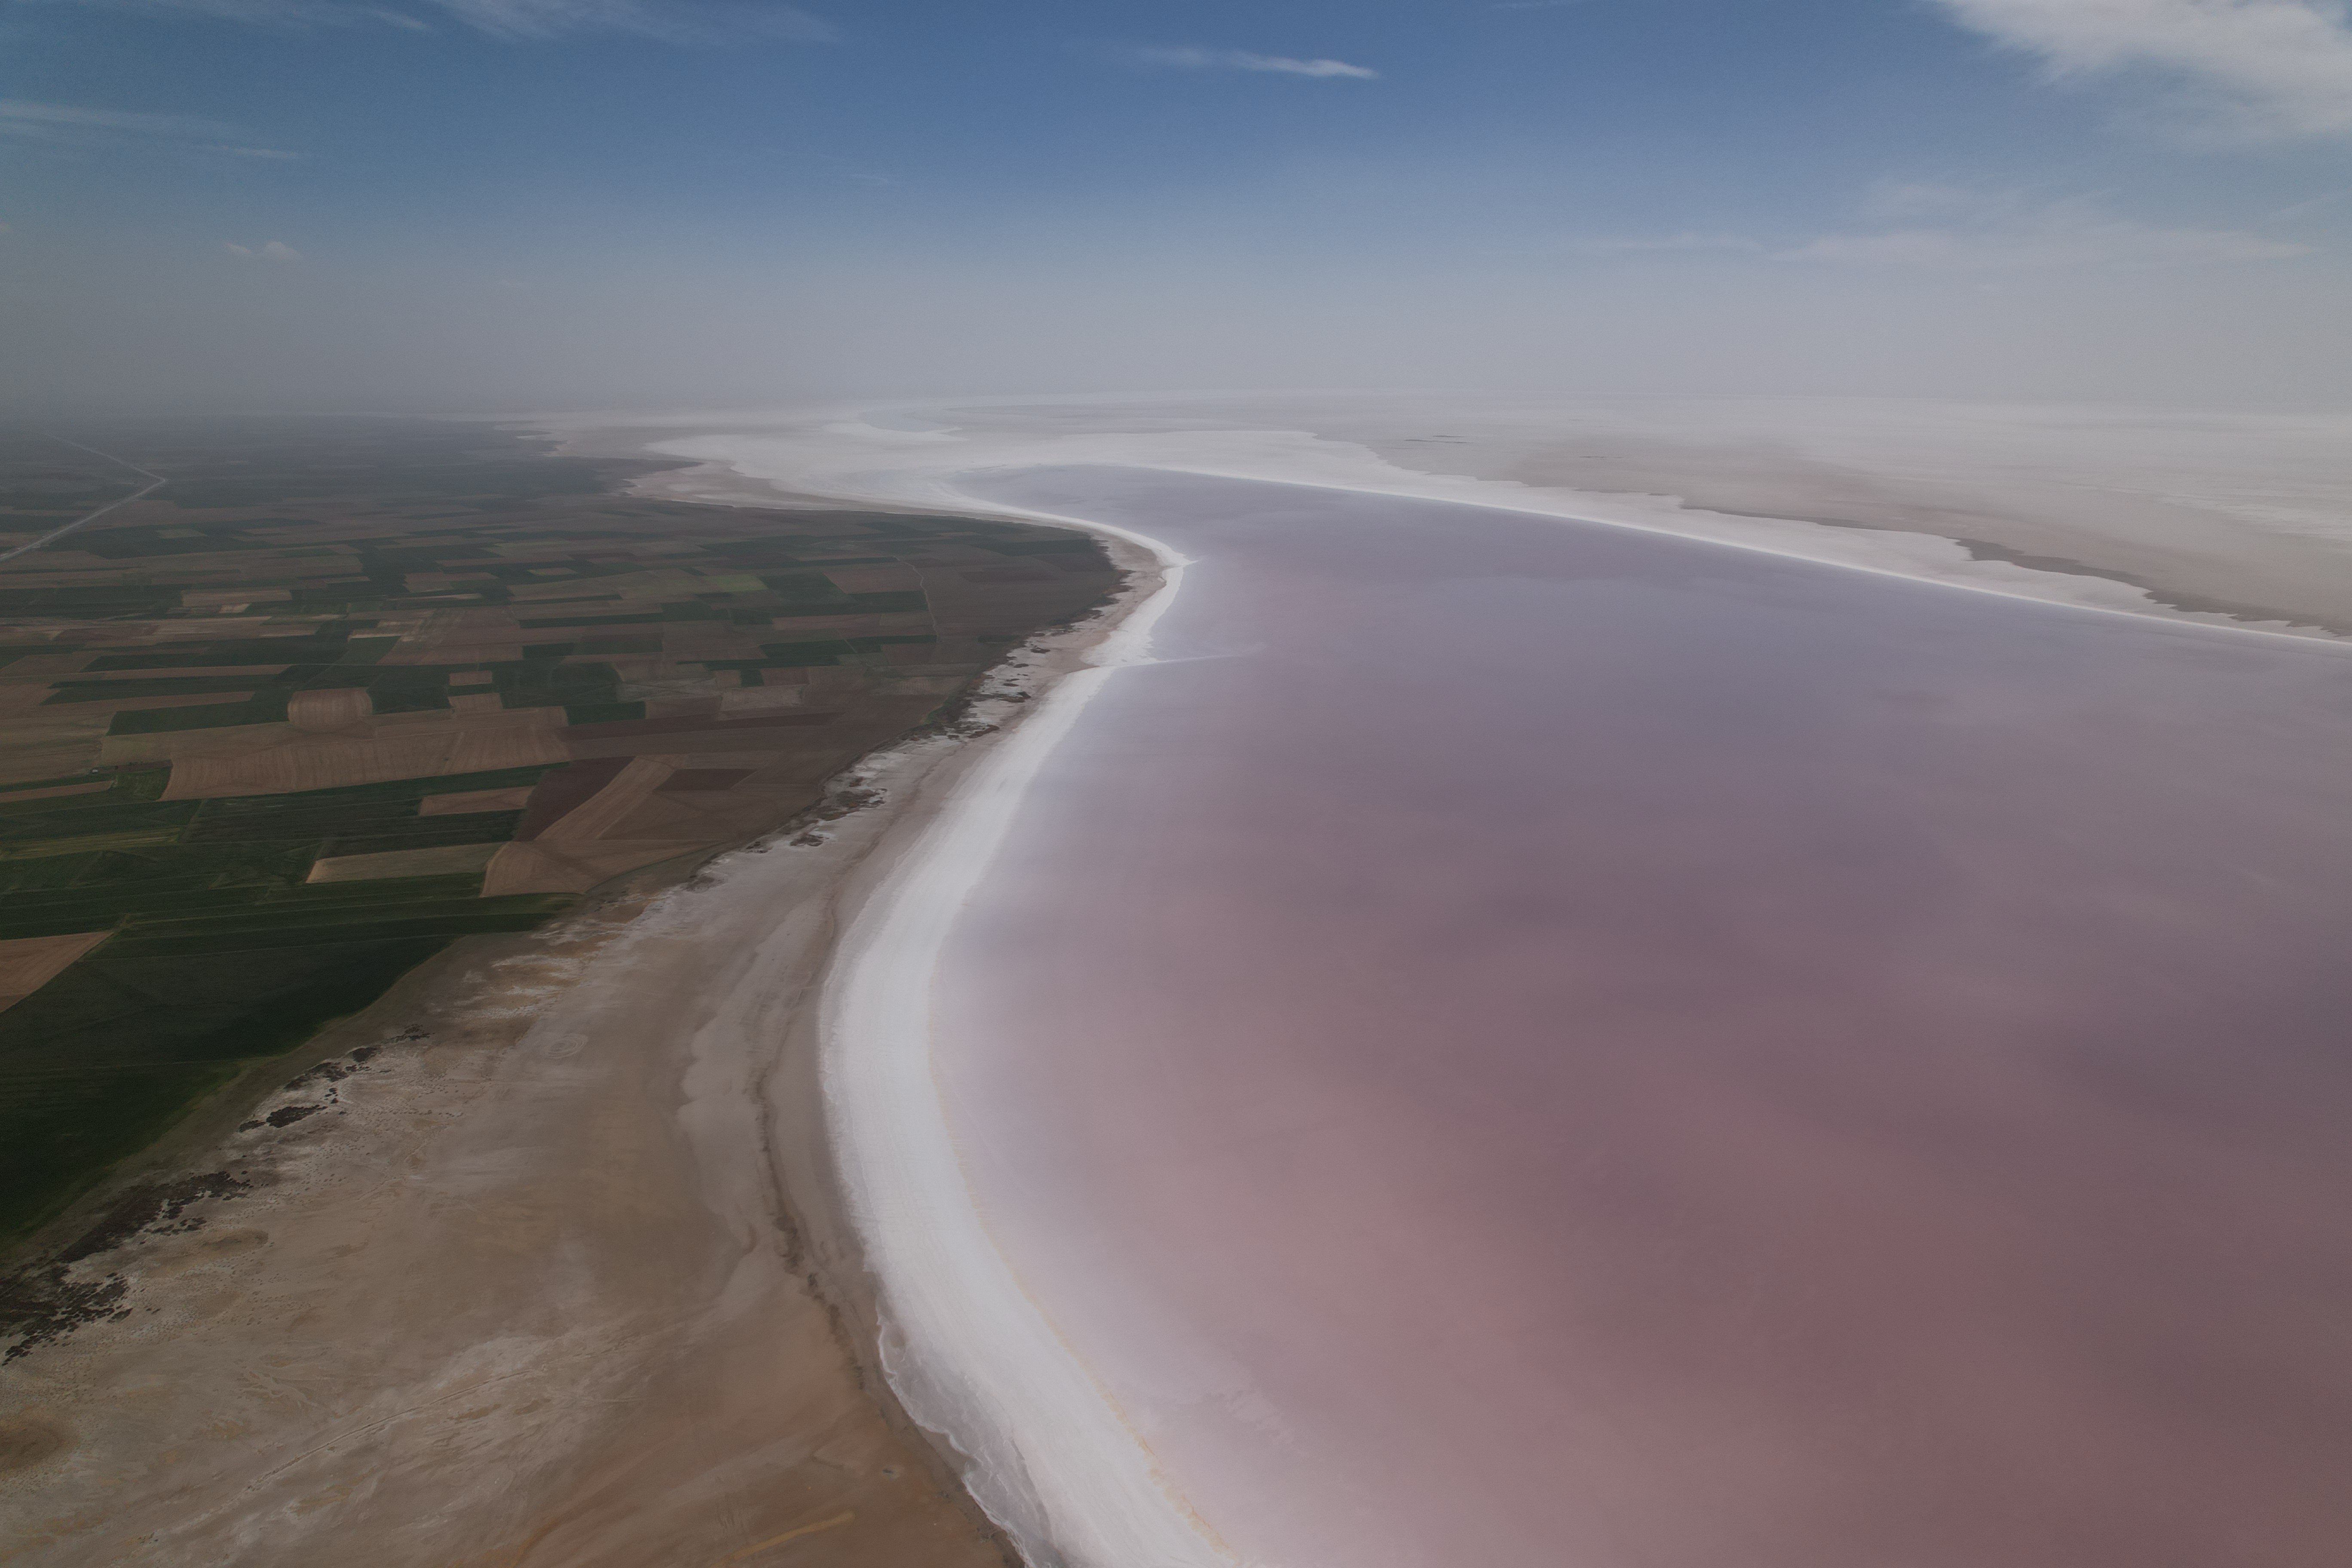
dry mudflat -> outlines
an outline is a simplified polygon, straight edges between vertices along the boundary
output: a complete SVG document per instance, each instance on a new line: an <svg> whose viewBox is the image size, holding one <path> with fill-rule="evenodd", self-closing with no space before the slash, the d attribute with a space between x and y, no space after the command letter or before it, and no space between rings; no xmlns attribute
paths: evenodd
<svg viewBox="0 0 2352 1568"><path fill-rule="evenodd" d="M1460 425L1437 426L1427 414L1327 413L1314 426L1366 444L1390 461L1412 469L1604 496L1671 497L1683 507L1730 516L1804 521L1842 529L1938 536L1959 542L1975 559L2124 583L2146 590L2157 606L2352 634L2352 535L2344 503L2352 493L2351 428L2342 415L2239 415L2188 411L1817 399L1592 399L1464 416Z"/></svg>
<svg viewBox="0 0 2352 1568"><path fill-rule="evenodd" d="M189 1129L177 1164L202 1178L191 1202L96 1259L125 1289L113 1314L37 1346L9 1369L0 1496L8 1526L0 1562L488 1566L493 1564L998 1563L998 1542L862 1363L870 1329L853 1246L830 1226L806 1001L844 898L928 773L963 749L934 739L860 776L887 798L823 827L824 841L737 852L686 885L619 889L554 931L482 942L444 956L319 1044L315 1061L230 1130Z"/></svg>

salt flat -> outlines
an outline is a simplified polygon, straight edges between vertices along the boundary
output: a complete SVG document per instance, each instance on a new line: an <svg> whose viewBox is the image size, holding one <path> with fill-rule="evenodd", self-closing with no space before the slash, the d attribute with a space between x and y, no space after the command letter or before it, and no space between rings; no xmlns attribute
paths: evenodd
<svg viewBox="0 0 2352 1568"><path fill-rule="evenodd" d="M2344 915L2333 787L2352 751L2331 614L2334 469L2311 422L2220 432L2158 477L2128 478L2162 430L2113 415L2055 433L2030 411L1845 432L1833 462L1697 423L1666 439L1617 415L1616 472L1651 462L1651 494L1435 472L1540 463L1561 414L1439 441L1295 402L1290 427L1238 428L1265 406L1204 403L803 412L662 445L805 490L1089 522L1142 533L1188 562L1141 664L1108 672L1029 776L1001 843L934 846L972 879L950 929L863 948L923 992L947 1130L835 1104L852 1183L869 1137L950 1143L993 1252L958 1263L896 1204L857 1205L888 1301L938 1298L961 1312L912 1311L895 1378L969 1456L977 1493L1026 1541L1106 1563L1137 1500L1069 1447L1108 1411L1151 1456L1170 1510L1245 1562L1716 1563L2129 1563L2229 1551L2251 1516L2286 1561L2341 1534L2317 1476L2352 1447L2352 1411L2326 1396L2284 1407L2262 1393L2279 1379L2333 1388L2344 1371L2290 1304L2322 1294L2341 1169L2323 1111L2352 1092L2326 1068L2325 1024L2345 1003L2324 938ZM1056 1395L1016 1342L975 1329L1017 1296L1089 1373ZM828 1048L844 1059L925 1028L919 1012L892 1032L847 1017ZM2301 444L2305 466L2256 486L2263 463Z"/></svg>
<svg viewBox="0 0 2352 1568"><path fill-rule="evenodd" d="M2334 1042L2351 994L2335 953L2352 871L2338 802L2352 756L2351 648L1964 593L1679 540L1419 501L1104 468L973 480L988 499L1145 530L1192 558L1144 664L1116 670L1047 759L946 941L930 1003L935 1057L974 1198L1019 1277L1202 1518L1245 1560L1290 1564L1545 1563L2077 1568L2166 1561L2315 1561L2350 1523L2325 1478L2352 1458L2352 1366L2324 1323L2348 1308L2341 1126L2352 1092ZM1031 1468L1055 1454L1068 1420L1033 1436Z"/></svg>

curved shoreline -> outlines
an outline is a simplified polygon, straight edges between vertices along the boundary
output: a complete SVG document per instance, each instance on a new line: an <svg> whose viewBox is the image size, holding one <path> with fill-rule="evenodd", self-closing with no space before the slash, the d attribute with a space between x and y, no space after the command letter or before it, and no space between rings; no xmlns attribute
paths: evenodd
<svg viewBox="0 0 2352 1568"><path fill-rule="evenodd" d="M971 1493L1034 1562L1094 1564L1219 1563L1232 1560L1156 1472L1150 1451L1029 1297L992 1241L966 1186L929 1068L926 991L953 910L986 871L1028 780L1118 665L1145 658L1150 626L1169 605L1173 582L1126 605L1085 668L1065 671L1003 738L992 739L931 786L941 797L929 819L889 853L825 964L816 1047L836 1189L827 1195L848 1228L843 1252L880 1286L862 1305L875 1358L903 1410L961 1457ZM864 479L824 500L996 515L1076 527L1151 552L1174 577L1183 565L1159 542L1091 519L1008 505L961 489L968 475L1055 463L877 470L860 475L803 474L721 451L729 437L661 444L747 479L817 500L835 483ZM1819 561L1750 538L1705 542L1904 580L2162 622L2307 642L2336 640L2185 615L2158 614L1852 560ZM1484 510L1551 518L1562 513L1482 498L1424 497ZM715 500L711 468L654 488ZM1250 476L1257 481L1373 494L1369 486ZM1675 535L1677 531L1620 519L1583 518L1595 525Z"/></svg>
<svg viewBox="0 0 2352 1568"><path fill-rule="evenodd" d="M1587 1274L1638 1279L1655 1216L1642 1202L1619 1211L1625 1223L1627 1268L1607 1268L1607 1174L1591 1178L1592 1208L1554 1210L1548 1183L1528 1183L1525 1224L1488 1268L1451 1270L1418 1263L1458 1255L1451 1244L1465 1191L1495 1200L1475 1212L1510 1214L1524 1170L1547 1168L1524 1151L1559 1147L1565 1171L1637 1156L1609 1142L1622 1126L1655 1130L1642 1156L1661 1187L1688 1186L1701 1215L1753 1203L1742 1228L1771 1237L1790 1208L1772 1202L1780 1143L1724 1139L1723 1166L1713 1163L1722 1109L1752 1105L1748 1046L1774 1043L1749 1017L1769 1017L1790 951L1779 943L1784 914L1809 912L1801 899L1753 897L1749 944L1681 946L1655 936L1763 889L1811 890L1833 881L1845 909L1823 923L1807 994L1852 1000L1863 1027L1787 1058L1790 1103L1817 1089L1824 1099L1801 1126L1842 1127L1857 1084L1877 1089L1885 1037L1948 1042L1933 1062L1923 1049L1905 1100L1990 1129L2041 1125L2062 1172L2114 1103L2098 1083L2055 1085L2033 1074L1982 1090L1965 1066L2008 1050L2099 1050L2104 1023L2057 999L2081 985L2101 1020L2120 1015L2112 1038L2161 1040L2178 1025L2124 1013L2112 976L2130 973L2130 949L2180 941L2158 919L2108 916L2073 924L2076 888L2149 889L2146 907L2170 911L2159 889L2243 913L2251 930L2297 897L2323 914L2331 893L2324 875L2297 886L2291 842L2277 860L2254 848L2267 835L2305 836L2313 864L2326 866L2326 775L2308 767L2341 748L2340 738L2284 741L2298 693L2320 698L2341 659L2293 653L2276 644L2224 645L2105 620L1902 592L1865 579L1598 537L1584 560L1552 561L1550 529L1428 506L1391 508L1389 534L1360 501L1094 468L971 483L1019 505L1097 513L1150 530L1214 563L1160 639L1170 657L1255 646L1263 634L1269 661L1253 669L1203 657L1157 668L1090 710L1039 781L1029 818L972 900L941 972L939 1068L990 1220L1068 1337L1140 1422L1201 1506L1240 1544L1273 1561L1381 1556L1381 1523L1401 1523L1416 1505L1431 1525L1414 1550L1434 1561L1460 1542L1474 1558L1469 1514L1491 1515L1488 1555L1540 1563L1553 1530L1537 1490L1502 1490L1518 1455L1544 1452L1559 1463L1582 1440L1557 1435L1590 1393L1583 1374L1642 1358L1594 1330L1608 1349L1580 1369L1566 1348L1545 1383L1532 1372L1545 1364L1542 1330L1443 1353L1462 1301L1510 1300L1521 1259L1550 1257L1557 1268L1517 1321L1549 1328ZM1583 997L1616 1006L1614 1037L1595 1046L1569 1093L1539 1121L1498 1105L1482 1187L1402 1178L1392 1189L1347 1177L1433 1169L1446 1119L1471 1110L1474 1062L1508 1067L1513 1050L1457 1057L1453 1037L1491 1036L1524 1043L1532 1082L1552 1059L1554 1025ZM1911 1526L1931 1524L1942 1476L1969 1473L1965 1442L1928 1463L1885 1440L1899 1426L1872 1395L1846 1404L1793 1367L1781 1390L1756 1406L1843 1455L1815 1472L1824 1496L1855 1475L1880 1480ZM1470 988L1453 984L1434 955L1468 952L1456 972L1475 985L1492 973L1484 944L1462 934L1455 864L1493 868L1475 887L1511 918L1543 909L1550 888L1584 900L1527 960L1526 1006L1493 1030L1482 1028ZM1920 1125L1906 1109L1855 1158L1845 1189L1864 1205L1914 1162L1928 1238L1948 1178L2004 1234L2015 1169L1998 1152L1948 1167L1935 1140L1917 1151L1902 1135ZM1550 964L1563 945L1705 992L1721 959L1750 961L1763 1005L1720 1020L1613 1078L1655 1037L1659 984L1606 985L1559 980ZM1883 1334L1891 1363L1911 1354L1906 1312L1821 1304L1806 1282L1814 1271L1770 1267L1778 1243L1755 1251L1791 1325L1818 1322L1866 1345ZM1710 1365L1707 1387L1650 1389L1630 1375L1613 1419L1594 1419L1585 1436L1605 1446L1612 1426L1665 1427L1677 1394L1745 1409L1740 1374ZM1464 580L1495 585L1452 617L1399 614L1393 560L1406 534L1436 543L1406 591ZM1691 1512L1674 1484L1683 1457L1738 1419L1709 1417L1676 1438L1661 1438L1650 1477L1661 1540ZM1743 1345L1744 1293L1702 1265L1687 1301L1694 1354L1717 1331ZM1400 711L1428 715L1461 696L1455 683L1495 683L1515 700L1459 706L1476 716L1417 731L1421 755L1438 761L1427 773L1391 763ZM1300 1129L1346 1118L1359 1058L1412 1064L1390 1080L1340 1157ZM1420 1300L1410 1334L1368 1336L1352 1365L1326 1349L1360 1302ZM2247 847L2242 863L2268 867L2292 892L2247 893L2208 887L2193 846ZM1979 1001L1984 973L2041 985L2052 936L2073 936L2081 965L2050 975L2035 1011ZM2231 781L2235 761L2271 757L2282 771L2278 795L2246 781L2246 821L2209 825L2212 784ZM1322 1296L1296 1289L1325 1238L1373 1237ZM1981 1241L1975 1218L1940 1238L1971 1278L2000 1274L2005 1243ZM1339 908L1412 910L1427 941L1381 948L1379 917L1367 917L1360 941ZM2084 1396L2075 1418L2128 1448L2131 1402ZM2053 1221L2052 1241L2069 1256L2097 1254L2096 1203L2070 1221ZM1653 1104L1654 1124L1607 1113L1570 1135L1617 1080L1643 1085L1626 1104ZM1197 1327L1206 1346L1246 1347L1244 1365L1202 1375L1181 1352ZM2225 987L2252 966L2215 963L2193 939L2173 954L2183 976L2218 976ZM1748 1459L1729 1459L1699 1517L1731 1518ZM1349 618L1318 614L1326 577L1370 585ZM1867 874L1822 867L1819 846L1905 847L1872 856ZM2012 1307L1971 1319L1947 1368L1963 1378L1978 1332L1997 1332ZM1369 952L1388 959L1379 1006L1331 1000L1353 997ZM1498 648L1481 629L1519 605L1534 637ZM1832 1242L1840 1278L1871 1279L1874 1248ZM1461 757L1480 756L1475 798L1495 808L1463 814L1454 789ZM1394 796L1390 818L1363 827L1354 779ZM1791 724L1722 722L1727 692L1756 700L1746 711L1796 716ZM2204 756L2172 720L2210 713L2212 737L2231 737ZM1612 615L1612 599L1674 590L1675 608ZM1319 1047L1285 1075L1263 1070L1298 1035ZM1705 1218L1669 1233L1694 1257L1714 1237ZM1516 1425L1488 1423L1521 1389L1542 1391ZM2324 948L2325 924L2282 930L2280 946ZM1599 761L1591 738L1623 735L1634 763ZM1876 1032L1880 995L1899 991L1906 1025ZM1939 867L1985 865L1989 885L1947 885ZM1885 1243L1886 1257L1920 1245L1925 1268L1947 1250L1927 1238ZM1356 1196L1282 1209L1293 1187ZM1322 1508L1307 1530L1276 1528L1289 1506ZM2085 1529L2116 1529L2134 1510L2108 1506ZM1257 1128L1265 1156L1254 1168L1237 1128ZM2158 1136L2147 1146L2152 1171L2180 1156ZM2117 1296L2117 1322L2132 1322L2145 1289ZM2033 1505L1985 1470L1986 1495ZM1296 961L1335 928L1321 967ZM1294 844L1336 847L1319 862L1293 858ZM1801 1217L1788 1247L1801 1257L1814 1238ZM1223 1096L1199 1089L1227 1054ZM1919 707L1878 705L1886 692L1924 694ZM1454 816L1486 817L1485 848ZM1441 647L1459 659L1433 670L1417 661ZM1313 1458L1286 1475L1276 1447ZM1759 1426L1756 1451L1769 1461L1775 1428ZM1949 1408L1965 1420L1967 1390L1955 1384ZM1558 828L1549 861L1538 858L1547 825ZM2017 1324L2020 1346L2038 1346L2040 1329ZM1299 1443L1268 1408L1299 1417ZM1826 839L1803 830L1824 820L1841 824ZM1738 1184L1715 1186L1717 1171L1744 1171ZM2172 1353L2197 1365L2193 1335ZM1773 680L1802 695L1779 707ZM1315 882L1321 897L1293 899L1294 886ZM1971 1138L1969 1147L2006 1149L2000 1137ZM1324 1420L1319 1445L1305 1435L1311 1415ZM2088 1270L2086 1299L2111 1289ZM1343 1447L1340 1429L1378 1433ZM1223 1400L1244 1402L1251 1418L1233 1417ZM1328 1183L1290 1179L1305 1164ZM1379 1476L1377 1507L1360 1479Z"/></svg>
<svg viewBox="0 0 2352 1568"><path fill-rule="evenodd" d="M815 1226L846 1222L822 1250L829 1284L854 1305L866 1345L898 1412L933 1437L974 1501L1032 1563L1113 1568L1145 1563L1173 1568L1220 1568L1233 1559L1160 1479L1150 1451L1032 1300L993 1243L965 1181L930 1072L927 997L929 976L954 910L993 858L1031 776L1118 668L1150 661L1150 632L1177 593L1188 560L1155 539L1118 526L1022 509L1023 519L1075 527L1110 541L1130 584L1118 603L1046 645L1047 666L1024 671L1024 703L994 734L916 783L913 797L845 890L845 921L816 980L816 1021L798 1056L816 1066L771 1094L771 1115L790 1118L813 1086L823 1098L825 1162L785 1172L787 1194ZM719 499L709 484L684 479L661 488L699 499ZM1010 516L1013 510L975 496L954 510Z"/></svg>
<svg viewBox="0 0 2352 1568"><path fill-rule="evenodd" d="M955 909L986 869L1034 772L1117 669L1150 661L1150 627L1170 606L1189 560L1151 537L1113 525L959 496L935 510L1061 524L1104 539L1129 578L1118 598L1093 617L1028 645L1041 657L981 695L980 716L1000 727L898 787L887 775L907 747L868 760L892 794L890 822L838 891L837 923L811 984L816 1005L791 1020L790 1078L766 1091L770 1119L805 1132L820 1102L819 1156L781 1163L782 1194L814 1243L815 1279L852 1317L859 1353L879 1375L870 1393L956 1468L965 1494L1026 1562L1081 1568L1223 1568L1234 1559L1161 1479L1149 1450L1031 1300L998 1250L966 1184L929 1070L928 980ZM707 471L640 486L690 500L772 504L778 491L828 504L882 504L864 498L820 496L728 464L753 488L738 490ZM721 1005L730 1013L760 1009L757 984Z"/></svg>
<svg viewBox="0 0 2352 1568"><path fill-rule="evenodd" d="M1184 561L1145 536L1110 530L1159 557L1161 585L1132 606L1077 670L1059 679L1012 731L957 783L940 813L864 905L836 949L822 986L823 1078L828 1121L853 1224L880 1283L883 1361L893 1390L918 1422L946 1434L969 1459L966 1484L1033 1562L1093 1565L1225 1563L1230 1558L1161 1479L1149 1449L1028 1295L992 1239L966 1183L931 1070L929 990L941 947L957 911L1000 848L1031 778L1117 668L1147 660L1150 629L1177 591Z"/></svg>
<svg viewBox="0 0 2352 1568"><path fill-rule="evenodd" d="M639 872L545 935L476 942L444 956L272 1071L294 1082L231 1096L257 1121L152 1152L145 1163L222 1164L243 1186L106 1255L130 1289L126 1308L8 1369L12 1408L0 1424L0 1556L68 1564L164 1560L414 1568L425 1562L700 1568L810 1534L819 1559L963 1568L1006 1563L1011 1544L958 1484L953 1459L892 1400L871 1335L863 1257L839 1219L816 1080L813 997L850 910L889 870L949 787L1019 728L1036 691L1076 667L1108 626L1092 617L1034 637L984 678L970 721L868 752L835 782L842 800L748 845Z"/></svg>
<svg viewBox="0 0 2352 1568"><path fill-rule="evenodd" d="M906 1410L965 1456L967 1486L1033 1562L1100 1565L1231 1562L1223 1548L1156 1470L1150 1449L1020 1284L968 1192L930 1066L928 988L954 912L985 874L1017 811L1022 790L1118 665L1148 660L1150 626L1169 606L1183 565L1165 543L1094 519L1015 505L964 490L961 473L921 474L929 504L1080 528L1149 549L1171 569L1168 584L1129 610L1085 669L1065 677L1017 728L954 784L940 813L866 900L835 950L824 980L821 1053L829 1134L844 1184L843 1204L882 1292L877 1309L885 1375ZM2211 631L2281 636L2263 627L2136 613L2111 605L2043 601L2050 608L2091 610ZM2033 601L2034 596L1851 563L1816 563L1905 581ZM1763 542L1706 541L1778 556ZM695 443L696 455L710 457L724 437ZM1531 510L1491 505L1483 510L1529 516ZM755 479L760 468L730 462L734 471ZM2288 636L2297 645L2336 640Z"/></svg>

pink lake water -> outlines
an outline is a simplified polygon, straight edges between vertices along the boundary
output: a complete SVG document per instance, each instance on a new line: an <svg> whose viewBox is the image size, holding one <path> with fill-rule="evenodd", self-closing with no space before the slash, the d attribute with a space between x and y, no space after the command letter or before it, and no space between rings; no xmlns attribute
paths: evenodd
<svg viewBox="0 0 2352 1568"><path fill-rule="evenodd" d="M2318 1568L2352 1555L2352 649L2007 600L1659 536L1428 502L1107 468L1036 471L969 485L991 499L1136 528L1197 559L1153 637L1158 663L1117 672L1050 757L950 941L935 994L937 1071L982 1212L1033 1296L1147 1438L1171 1483L1244 1560L1306 1568Z"/></svg>

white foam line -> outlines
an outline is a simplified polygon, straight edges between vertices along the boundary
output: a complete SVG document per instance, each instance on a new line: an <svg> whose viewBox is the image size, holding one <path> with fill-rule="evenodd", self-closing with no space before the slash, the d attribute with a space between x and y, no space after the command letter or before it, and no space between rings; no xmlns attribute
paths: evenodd
<svg viewBox="0 0 2352 1568"><path fill-rule="evenodd" d="M1147 661L1150 630L1174 595L1185 561L1156 540L1108 530L1154 552L1163 564L1164 584L1097 648L1095 667L1066 676L987 754L854 921L824 988L823 1082L853 1218L882 1288L884 1371L911 1416L949 1436L968 1458L967 1485L1032 1563L1086 1568L1229 1568L1234 1560L1168 1483L1147 1446L1034 1300L990 1234L962 1170L932 1066L933 990L941 952L961 909L1003 846L1028 784L1118 666Z"/></svg>

